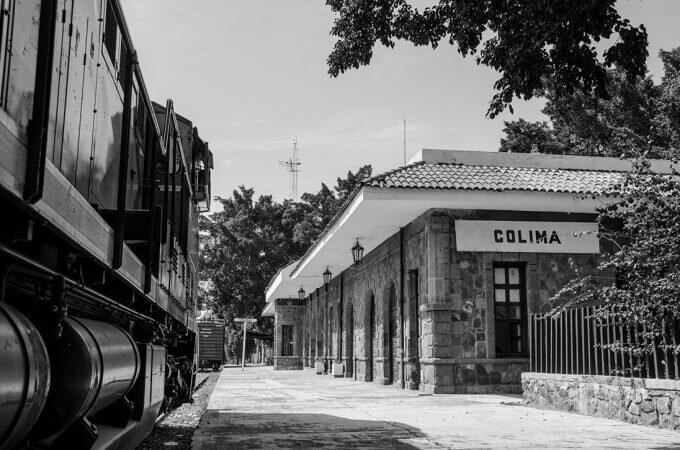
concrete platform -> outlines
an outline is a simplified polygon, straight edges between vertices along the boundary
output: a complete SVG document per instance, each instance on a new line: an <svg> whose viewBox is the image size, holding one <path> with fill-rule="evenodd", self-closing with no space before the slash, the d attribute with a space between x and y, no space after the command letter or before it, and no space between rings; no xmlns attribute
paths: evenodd
<svg viewBox="0 0 680 450"><path fill-rule="evenodd" d="M484 395L430 395L346 379L315 375L313 371L273 371L271 367L247 367L244 373L238 368L224 368L192 441L192 450L235 448L261 449L285 448L535 448L680 448L680 432L627 424L615 421L560 412L539 410L522 406L520 396Z"/></svg>

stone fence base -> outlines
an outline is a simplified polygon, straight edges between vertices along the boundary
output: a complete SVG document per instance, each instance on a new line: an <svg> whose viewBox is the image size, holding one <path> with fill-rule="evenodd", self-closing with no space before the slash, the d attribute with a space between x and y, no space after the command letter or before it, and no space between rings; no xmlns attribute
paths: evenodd
<svg viewBox="0 0 680 450"><path fill-rule="evenodd" d="M680 380L666 380L599 376L550 374L526 372L522 374L523 397L526 405L541 408L567 411L619 420L631 423L646 425L657 425L664 428L676 429L680 428Z"/></svg>

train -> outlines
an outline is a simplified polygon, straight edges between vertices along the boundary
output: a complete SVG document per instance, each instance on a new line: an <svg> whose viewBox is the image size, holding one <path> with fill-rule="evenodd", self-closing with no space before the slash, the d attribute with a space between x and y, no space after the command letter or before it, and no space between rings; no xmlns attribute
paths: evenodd
<svg viewBox="0 0 680 450"><path fill-rule="evenodd" d="M150 433L159 415L190 399L196 371L196 307L198 286L199 214L210 209L210 174L213 167L212 152L190 119L175 112L172 100L158 105L150 99L119 0L1 0L0 10L0 448L135 448Z"/></svg>

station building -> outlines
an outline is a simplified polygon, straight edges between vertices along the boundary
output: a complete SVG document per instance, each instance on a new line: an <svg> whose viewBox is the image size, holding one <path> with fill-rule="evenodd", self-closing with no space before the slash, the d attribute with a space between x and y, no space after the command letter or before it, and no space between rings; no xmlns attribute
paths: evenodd
<svg viewBox="0 0 680 450"><path fill-rule="evenodd" d="M599 193L621 180L632 164L620 159L569 156L433 150L422 150L406 165L363 181L308 252L299 260L279 270L266 291L267 306L262 314L275 316L274 370L313 368L333 375L431 393L521 392L521 373L528 370L528 315L552 310L550 298L578 272L583 275L595 268L608 243L597 238L596 208L605 202ZM664 163L654 162L656 169Z"/></svg>

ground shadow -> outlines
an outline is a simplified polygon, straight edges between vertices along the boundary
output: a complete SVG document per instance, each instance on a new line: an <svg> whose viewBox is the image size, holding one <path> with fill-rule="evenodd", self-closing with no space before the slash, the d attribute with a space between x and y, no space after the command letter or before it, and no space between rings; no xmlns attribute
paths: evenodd
<svg viewBox="0 0 680 450"><path fill-rule="evenodd" d="M424 441L427 437L420 430L406 424L376 420L354 420L326 414L234 413L227 411L208 411L202 419L201 426L195 433L192 441L193 447L201 450L226 448L235 449L315 448L409 449L420 448L415 443Z"/></svg>

